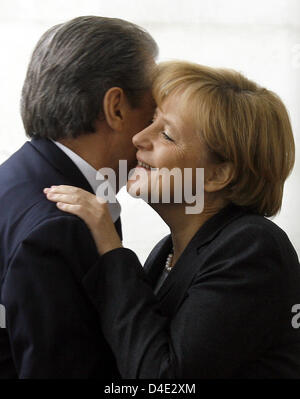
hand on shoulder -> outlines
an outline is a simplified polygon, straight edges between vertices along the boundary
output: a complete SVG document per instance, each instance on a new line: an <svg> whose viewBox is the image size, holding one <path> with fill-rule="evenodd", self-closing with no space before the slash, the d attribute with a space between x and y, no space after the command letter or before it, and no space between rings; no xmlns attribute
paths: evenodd
<svg viewBox="0 0 300 399"><path fill-rule="evenodd" d="M61 210L78 216L87 224L94 238L99 254L102 255L107 252L116 248L123 247L113 222L106 202L102 199L80 188L66 185L61 185L59 186L53 186L50 188L45 188L44 191L48 200L56 202L57 207Z"/></svg>

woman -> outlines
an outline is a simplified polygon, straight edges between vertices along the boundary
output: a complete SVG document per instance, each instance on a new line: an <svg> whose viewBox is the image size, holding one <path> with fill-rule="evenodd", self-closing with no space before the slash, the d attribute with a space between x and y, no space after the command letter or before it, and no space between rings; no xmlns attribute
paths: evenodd
<svg viewBox="0 0 300 399"><path fill-rule="evenodd" d="M98 263L88 272L83 281L86 291L98 310L104 334L115 355L121 375L125 378L300 378L300 330L292 327L292 306L300 302L300 272L298 258L286 234L265 216L275 215L281 206L284 183L292 169L294 161L294 142L288 115L280 99L273 93L260 87L234 71L215 69L184 62L161 63L152 89L158 107L153 123L133 138L137 151L138 165L126 188L133 194L153 186L159 187L160 201L151 205L170 227L171 235L166 237L153 249L143 269L134 253L123 247L111 221L106 204L100 204L92 194L73 187L60 186L45 190L48 199L56 202L61 210L78 215L88 224L101 256ZM162 168L172 169L176 167L183 171L187 168L204 168L204 204L202 213L190 214L186 212L186 202L175 202L176 182L171 187L171 203L162 202L163 180L158 173ZM197 182L194 177L192 184L194 192ZM137 177L142 167L144 173Z"/></svg>

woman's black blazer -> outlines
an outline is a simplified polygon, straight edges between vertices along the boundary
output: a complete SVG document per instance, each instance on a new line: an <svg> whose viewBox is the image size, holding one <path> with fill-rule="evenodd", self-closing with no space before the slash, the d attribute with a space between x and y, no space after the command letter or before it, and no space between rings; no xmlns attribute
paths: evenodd
<svg viewBox="0 0 300 399"><path fill-rule="evenodd" d="M297 255L285 232L268 219L248 212L243 208L230 204L206 222L195 235L170 273L156 296L153 289L164 267L167 256L172 246L171 237L167 236L153 249L143 269L137 257L131 250L123 248L113 250L101 257L99 262L84 278L84 285L98 312L104 334L116 357L121 376L127 378L300 378L300 270Z"/></svg>

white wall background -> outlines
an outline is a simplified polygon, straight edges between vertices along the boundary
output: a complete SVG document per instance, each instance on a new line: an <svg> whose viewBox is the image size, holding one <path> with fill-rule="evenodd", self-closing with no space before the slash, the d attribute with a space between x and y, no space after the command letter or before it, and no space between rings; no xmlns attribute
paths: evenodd
<svg viewBox="0 0 300 399"><path fill-rule="evenodd" d="M0 73L0 164L26 141L19 112L19 102L21 89L30 55L38 39L44 31L53 25L81 15L97 15L127 19L144 27L154 36L160 48L160 60L179 58L214 66L230 67L238 70L280 95L290 112L297 149L300 143L300 0L210 0L43 0L0 0L0 46L1 50ZM125 245L133 249L143 261L155 243L168 232L168 228L154 211L140 200L133 200L123 189L119 195L122 206L123 225ZM286 231L300 255L300 234L299 201L300 164L297 156L293 173L286 183L282 212L273 220Z"/></svg>

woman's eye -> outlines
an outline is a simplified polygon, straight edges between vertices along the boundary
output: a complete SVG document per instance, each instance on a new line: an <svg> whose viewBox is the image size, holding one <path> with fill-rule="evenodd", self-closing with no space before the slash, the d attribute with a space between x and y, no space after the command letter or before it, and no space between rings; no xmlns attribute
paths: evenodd
<svg viewBox="0 0 300 399"><path fill-rule="evenodd" d="M171 141L173 141L173 139L169 136L168 135L165 131L163 131L161 132L165 139Z"/></svg>

